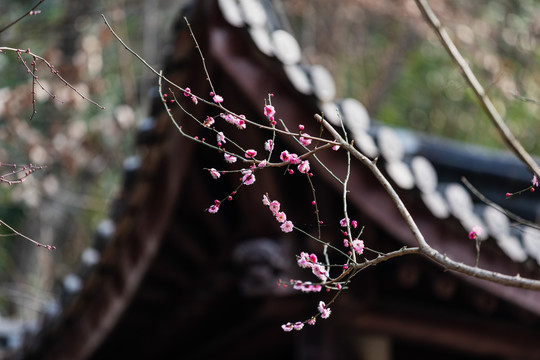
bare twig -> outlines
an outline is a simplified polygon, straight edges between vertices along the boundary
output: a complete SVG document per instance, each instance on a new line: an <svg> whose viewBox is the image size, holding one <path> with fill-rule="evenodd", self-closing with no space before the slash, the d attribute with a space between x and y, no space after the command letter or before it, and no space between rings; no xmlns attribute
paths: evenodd
<svg viewBox="0 0 540 360"><path fill-rule="evenodd" d="M4 221L0 220L0 225L2 225L9 229L13 234L21 237L33 243L37 246L39 247L43 247L49 250L54 250L57 248L56 247L51 245L40 243L17 231L6 223Z"/></svg>
<svg viewBox="0 0 540 360"><path fill-rule="evenodd" d="M55 69L53 65L44 58L30 51L30 49L24 50L15 48L7 47L0 47L0 53L7 51L11 52L15 52L20 60L27 70L31 75L33 79L52 99L56 99L56 95L53 94L43 86L38 77L30 68L24 59L22 58L23 54L27 54L33 57L33 62L39 60L46 64L50 70L52 74L53 74L74 92L86 101L98 107L103 110L105 107L92 100L83 94L72 85L64 78L60 75L58 70Z"/></svg>
<svg viewBox="0 0 540 360"><path fill-rule="evenodd" d="M517 215L502 207L490 200L486 197L477 189L464 177L462 177L461 180L466 187L476 196L483 202L487 205L493 208L507 216L509 218L523 225L540 230L540 226Z"/></svg>
<svg viewBox="0 0 540 360"><path fill-rule="evenodd" d="M21 183L29 176L36 171L44 169L47 166L38 166L31 164L27 165L9 164L0 162L0 167L4 167L11 168L11 171L0 175L0 183L6 183L10 185Z"/></svg>

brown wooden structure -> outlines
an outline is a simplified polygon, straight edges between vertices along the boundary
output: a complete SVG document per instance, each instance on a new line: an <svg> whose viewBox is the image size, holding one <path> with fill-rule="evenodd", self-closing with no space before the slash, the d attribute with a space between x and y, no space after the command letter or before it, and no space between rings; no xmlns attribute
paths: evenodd
<svg viewBox="0 0 540 360"><path fill-rule="evenodd" d="M270 358L319 359L540 359L540 294L502 286L453 274L419 256L400 258L362 272L333 307L333 316L299 332L283 333L279 325L313 316L318 300L328 300L332 294L304 294L274 286L278 277L311 279L311 274L295 267L294 256L304 250L320 252L322 248L299 235L283 234L261 201L264 192L281 201L291 219L312 232L311 190L299 174L286 175L281 168L260 176L254 185L244 188L214 216L203 210L238 185L237 176L224 176L217 182L202 168L225 167L215 151L182 138L174 128L156 94L150 116L142 121L137 136L137 154L126 161L125 183L109 219L100 224L95 249L101 255L98 263L86 264L66 284L59 314L51 314L12 359L96 360L103 359L239 359ZM369 155L380 157L380 165L393 180L423 232L434 246L454 258L473 265L476 251L465 230L473 224L485 224L489 237L483 242L480 266L510 274L538 277L540 253L536 232L517 233L505 219L474 202L457 180L460 171L486 185L488 178L513 182L508 172L500 174L490 168L467 169L465 159L482 165L506 160L473 153L373 124L358 101L352 99L336 100L332 80L325 68L303 64L300 49L287 29L284 17L271 1L196 1L186 11L205 57L213 83L228 108L263 122L262 108L268 93L274 93L273 104L290 129L303 122L309 134L319 133L312 114L323 112L335 122L336 108L360 148ZM366 228L362 237L368 246L384 252L415 244L412 235L380 185L363 167L354 165L351 174L350 212ZM165 67L168 78L198 94L208 94L210 89L183 19L177 23ZM312 160L313 180L324 222L323 237L337 238L342 195L339 184ZM346 172L344 152L320 152L320 158L340 177ZM238 134L246 145L261 150L267 136L252 125ZM175 115L185 131L202 139L209 134L178 110ZM198 118L216 114L215 108L187 103L188 111ZM292 138L277 141L276 147L301 151ZM509 159L505 166L525 171Z"/></svg>

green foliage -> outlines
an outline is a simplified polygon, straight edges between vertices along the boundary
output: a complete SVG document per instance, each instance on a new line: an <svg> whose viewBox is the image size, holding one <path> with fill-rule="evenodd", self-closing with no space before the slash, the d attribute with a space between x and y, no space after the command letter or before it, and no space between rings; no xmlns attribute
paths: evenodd
<svg viewBox="0 0 540 360"><path fill-rule="evenodd" d="M381 122L491 147L503 147L503 143L494 130L452 61L413 5L409 8L400 2L386 1L383 6L378 2L363 0L358 2L344 1L333 11L334 17L328 18L330 5L323 1L297 1L289 9L293 14L293 26L302 41L302 47L315 48L310 60L327 65L335 75L340 96L360 99L367 107L372 117ZM538 39L539 32L540 3L533 1L461 1L437 2L434 9L505 120L528 151L540 155L540 144L537 140L539 105L521 101L512 95L516 93L535 100L540 100L540 83ZM314 39L301 35L307 29L314 29L316 34L326 34ZM327 28L333 28L331 40L327 40ZM302 6L314 10L301 12Z"/></svg>

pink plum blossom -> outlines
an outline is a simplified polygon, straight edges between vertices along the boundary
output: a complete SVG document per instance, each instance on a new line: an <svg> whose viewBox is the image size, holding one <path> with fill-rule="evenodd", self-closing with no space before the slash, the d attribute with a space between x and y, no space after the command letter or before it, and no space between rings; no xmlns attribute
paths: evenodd
<svg viewBox="0 0 540 360"><path fill-rule="evenodd" d="M301 330L304 326L305 325L301 322L296 322L293 326L294 330L300 331L298 330Z"/></svg>
<svg viewBox="0 0 540 360"><path fill-rule="evenodd" d="M293 286L293 289L297 290L301 290L304 283L302 281L298 280L298 282L297 280Z"/></svg>
<svg viewBox="0 0 540 360"><path fill-rule="evenodd" d="M209 127L215 123L215 120L211 117L209 116L208 115L203 123L204 128L205 127Z"/></svg>
<svg viewBox="0 0 540 360"><path fill-rule="evenodd" d="M219 208L219 204L213 204L215 205L211 205L208 209L208 212L214 214L218 212Z"/></svg>
<svg viewBox="0 0 540 360"><path fill-rule="evenodd" d="M298 171L302 173L306 173L309 172L310 168L309 161L307 160L303 160L298 166Z"/></svg>
<svg viewBox="0 0 540 360"><path fill-rule="evenodd" d="M278 201L274 200L269 205L269 207L273 214L277 214L277 213L280 209L280 203Z"/></svg>
<svg viewBox="0 0 540 360"><path fill-rule="evenodd" d="M216 136L218 144L221 144L226 143L226 139L224 133L222 132L218 132Z"/></svg>
<svg viewBox="0 0 540 360"><path fill-rule="evenodd" d="M325 303L322 301L320 301L318 306L318 310L321 314L321 318L326 319L330 316L331 312L330 308L327 308Z"/></svg>
<svg viewBox="0 0 540 360"><path fill-rule="evenodd" d="M347 226L347 223L349 219L348 218L344 218L340 220L340 226L345 227Z"/></svg>
<svg viewBox="0 0 540 360"><path fill-rule="evenodd" d="M281 212L277 212L275 215L275 217L278 222L283 223L286 221L286 215L283 211Z"/></svg>
<svg viewBox="0 0 540 360"><path fill-rule="evenodd" d="M304 133L303 136L300 137L299 140L300 141L302 145L307 146L311 144L313 139L309 138L310 135L306 133ZM307 136L309 137L304 137Z"/></svg>
<svg viewBox="0 0 540 360"><path fill-rule="evenodd" d="M297 261L298 266L302 268L307 268L312 266L311 262L310 261L309 254L305 252L301 252L300 256Z"/></svg>
<svg viewBox="0 0 540 360"><path fill-rule="evenodd" d="M319 264L313 264L312 269L313 274L317 276L322 282L326 281L329 275L328 271L321 265Z"/></svg>
<svg viewBox="0 0 540 360"><path fill-rule="evenodd" d="M302 161L296 153L291 153L290 155L289 153L289 158L288 162L291 164L297 164L301 162Z"/></svg>
<svg viewBox="0 0 540 360"><path fill-rule="evenodd" d="M299 280L297 281L296 281L293 287L295 290L299 290L305 293L314 292L320 292L322 288L323 287L319 284L314 284L308 281L307 282L303 282Z"/></svg>
<svg viewBox="0 0 540 360"><path fill-rule="evenodd" d="M262 201L265 206L269 206L270 205L270 201L268 197L269 196L265 194L264 196L263 194L263 199Z"/></svg>
<svg viewBox="0 0 540 360"><path fill-rule="evenodd" d="M316 319L317 318L313 317L306 322L310 325L315 325L316 321Z"/></svg>
<svg viewBox="0 0 540 360"><path fill-rule="evenodd" d="M271 120L275 114L275 110L274 106L270 105L266 105L264 108L264 115Z"/></svg>
<svg viewBox="0 0 540 360"><path fill-rule="evenodd" d="M270 139L266 141L264 145L266 151L270 152L271 151L274 149L274 144L273 140Z"/></svg>
<svg viewBox="0 0 540 360"><path fill-rule="evenodd" d="M243 171L242 172L243 176L242 179L242 183L245 185L250 185L254 183L256 179L254 175L251 170L245 170Z"/></svg>
<svg viewBox="0 0 540 360"><path fill-rule="evenodd" d="M290 155L288 151L287 150L283 150L285 151L282 151L280 155L280 159L285 162L288 162L290 158Z"/></svg>
<svg viewBox="0 0 540 360"><path fill-rule="evenodd" d="M198 100L196 96L194 95L192 95L191 98L192 102L196 105L198 104Z"/></svg>
<svg viewBox="0 0 540 360"><path fill-rule="evenodd" d="M285 332L289 332L293 330L293 328L294 328L292 323L288 322L288 323L281 326L282 328Z"/></svg>
<svg viewBox="0 0 540 360"><path fill-rule="evenodd" d="M249 158L253 158L257 155L257 151L252 149L248 149L245 154L246 157Z"/></svg>
<svg viewBox="0 0 540 360"><path fill-rule="evenodd" d="M234 124L233 116L228 114L220 113L220 115L219 116L225 120L227 122L231 124Z"/></svg>
<svg viewBox="0 0 540 360"><path fill-rule="evenodd" d="M283 232L288 233L293 231L293 223L290 221L285 221L280 227Z"/></svg>
<svg viewBox="0 0 540 360"><path fill-rule="evenodd" d="M472 229L469 233L469 239L471 239L473 240L482 235L483 231L483 228L477 225L475 227L474 225Z"/></svg>
<svg viewBox="0 0 540 360"><path fill-rule="evenodd" d="M357 239L356 239L351 242L352 247L356 253L357 253L360 255L363 253L364 249L364 244L363 240Z"/></svg>
<svg viewBox="0 0 540 360"><path fill-rule="evenodd" d="M222 103L223 101L223 97L219 95L215 94L217 95L213 95L213 101L218 104Z"/></svg>
<svg viewBox="0 0 540 360"><path fill-rule="evenodd" d="M219 179L221 175L215 168L211 168L213 169L209 169L209 171L211 175L214 179Z"/></svg>
<svg viewBox="0 0 540 360"><path fill-rule="evenodd" d="M237 160L238 159L234 156L227 153L225 153L224 156L226 162L229 163L235 163Z"/></svg>
<svg viewBox="0 0 540 360"><path fill-rule="evenodd" d="M239 115L239 117L233 116L232 117L233 123L238 129L242 130L246 128L245 115Z"/></svg>
<svg viewBox="0 0 540 360"><path fill-rule="evenodd" d="M184 92L184 96L187 97L189 97L191 94L191 90L188 86L187 88L185 88Z"/></svg>

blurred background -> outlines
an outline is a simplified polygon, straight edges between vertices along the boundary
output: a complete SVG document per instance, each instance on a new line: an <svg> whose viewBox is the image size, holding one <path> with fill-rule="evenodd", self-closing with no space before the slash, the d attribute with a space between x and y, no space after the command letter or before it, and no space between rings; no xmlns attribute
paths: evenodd
<svg viewBox="0 0 540 360"><path fill-rule="evenodd" d="M31 50L49 60L74 87L107 109L102 110L81 98L55 78L44 64L38 64L38 77L59 99L53 100L43 91L37 90L37 114L29 121L32 112L31 79L13 52L0 55L0 162L47 165L47 169L34 173L25 183L11 186L0 184L0 218L26 235L40 242L57 246L55 252L38 248L0 227L0 316L34 321L56 294L58 286L79 262L81 253L93 240L97 224L106 217L115 194L121 185L122 163L133 151L132 136L137 123L146 113L150 91L155 79L112 36L101 19L102 12L122 38L157 69L166 51L176 14L186 1L157 0L109 1L88 0L83 2L63 0L46 0L39 8L42 13L26 18L0 35L0 45ZM338 98L353 97L364 103L372 118L380 122L492 148L501 148L502 144L445 51L422 19L413 1L345 0L334 2L323 0L289 0L283 2L295 34L309 62L327 67L337 80ZM537 70L540 52L537 47L540 34L540 3L532 1L474 1L430 2L506 121L525 147L534 154L540 154L538 113L540 106L519 96L540 100L540 74ZM0 25L5 25L31 9L37 1L0 2Z"/></svg>
<svg viewBox="0 0 540 360"><path fill-rule="evenodd" d="M15 229L39 242L56 246L56 250L48 251L12 234L8 229L0 229L0 316L20 318L27 323L37 319L53 298L58 296L60 284L70 272L77 268L84 249L93 242L97 225L107 216L111 204L122 182L122 165L125 158L133 153L132 136L138 120L145 114L149 90L153 80L148 71L143 72L139 63L123 49L105 26L100 14L104 14L127 43L152 64L159 67L165 45L172 34L171 24L182 1L109 1L93 0L87 1L47 0L39 6L41 13L27 17L0 35L0 46L28 49L47 59L67 81L84 95L103 106L105 111L86 101L58 80L43 63L38 63L37 75L44 86L58 97L54 100L41 89L36 90L37 114L30 120L32 109L32 80L14 52L0 55L0 162L7 163L47 165L47 169L35 173L23 183L14 185L0 184L0 218ZM0 5L0 24L4 26L30 10L38 1L2 1ZM24 59L29 63L33 60L28 56ZM12 169L0 168L4 173Z"/></svg>

